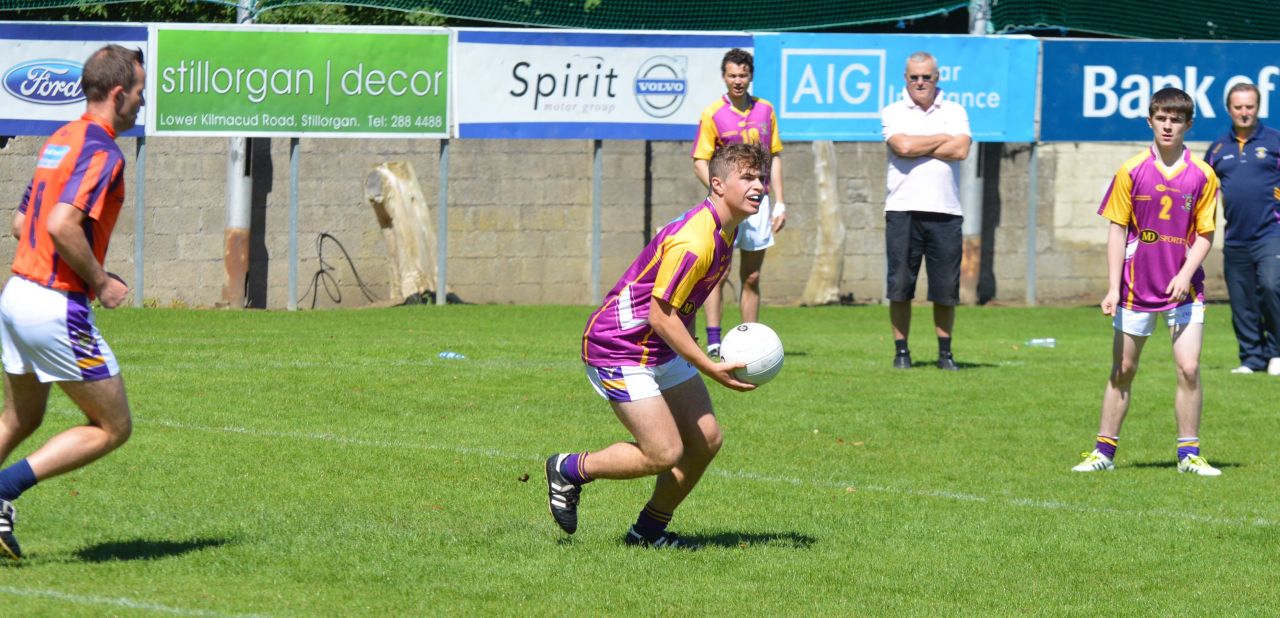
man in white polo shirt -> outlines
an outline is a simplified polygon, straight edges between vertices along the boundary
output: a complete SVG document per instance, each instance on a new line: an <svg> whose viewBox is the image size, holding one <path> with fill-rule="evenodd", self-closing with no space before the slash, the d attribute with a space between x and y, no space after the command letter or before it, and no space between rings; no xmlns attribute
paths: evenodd
<svg viewBox="0 0 1280 618"><path fill-rule="evenodd" d="M938 88L939 71L934 56L920 50L906 59L905 96L881 109L882 132L888 148L886 220L887 288L896 352L893 367L908 370L912 365L907 341L911 322L911 305L922 260L927 262L928 284L927 299L931 301L939 351L937 367L944 370L958 370L950 348L956 306L959 301L959 280L963 246L961 226L962 216L958 186L959 162L967 157L972 140L966 111L960 104L944 100Z"/></svg>

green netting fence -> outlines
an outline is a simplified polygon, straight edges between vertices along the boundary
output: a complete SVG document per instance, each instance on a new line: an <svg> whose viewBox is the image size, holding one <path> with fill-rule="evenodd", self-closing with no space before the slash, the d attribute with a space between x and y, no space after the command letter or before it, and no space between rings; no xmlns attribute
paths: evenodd
<svg viewBox="0 0 1280 618"><path fill-rule="evenodd" d="M848 30L962 12L967 15L970 2L952 0L459 0L251 0L251 13L264 17L277 9L324 5L339 5L435 15L474 24L600 29L795 31ZM1280 33L1280 13L1266 3L1201 2L1184 0L1155 3L1147 0L990 0L989 30L994 33L1077 34L1159 39L1274 40ZM6 10L45 10L142 1L132 0L89 2L82 0L0 0L0 20ZM237 3L225 0L199 0L225 7ZM177 0L151 0L172 6Z"/></svg>

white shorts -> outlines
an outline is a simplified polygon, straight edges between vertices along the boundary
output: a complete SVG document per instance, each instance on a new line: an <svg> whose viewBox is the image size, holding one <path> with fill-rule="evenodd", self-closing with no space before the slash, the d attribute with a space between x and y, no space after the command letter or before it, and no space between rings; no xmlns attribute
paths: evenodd
<svg viewBox="0 0 1280 618"><path fill-rule="evenodd" d="M739 224L735 241L735 247L744 251L760 251L771 247L774 243L772 228L771 205L770 197L766 195L762 200L759 211Z"/></svg>
<svg viewBox="0 0 1280 618"><path fill-rule="evenodd" d="M1153 334L1157 318L1162 313L1165 317L1166 324L1170 327L1204 323L1205 308L1203 302L1195 301L1166 311L1154 312L1147 312L1127 310L1119 306L1113 319L1113 327L1129 335L1146 337Z"/></svg>
<svg viewBox="0 0 1280 618"><path fill-rule="evenodd" d="M687 361L678 356L672 360L655 367L632 366L610 367L597 367L589 365L585 367L587 376L597 393L609 401L626 402L659 396L662 391L670 389L698 376L698 370Z"/></svg>
<svg viewBox="0 0 1280 618"><path fill-rule="evenodd" d="M71 381L94 381L118 375L120 370L116 358L96 328L87 295L50 289L15 275L8 281L0 298L0 337L3 346L2 359L4 371L10 374L35 374L40 382Z"/></svg>

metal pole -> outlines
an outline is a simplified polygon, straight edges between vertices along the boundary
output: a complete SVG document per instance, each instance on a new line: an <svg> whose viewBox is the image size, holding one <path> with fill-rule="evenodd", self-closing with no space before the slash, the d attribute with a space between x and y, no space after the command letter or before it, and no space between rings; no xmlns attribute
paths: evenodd
<svg viewBox="0 0 1280 618"><path fill-rule="evenodd" d="M1036 268L1038 203L1039 196L1038 187L1038 151L1037 144L1033 141L1030 152L1027 239L1026 294L1026 302L1028 306L1034 307L1037 303L1037 272Z"/></svg>
<svg viewBox="0 0 1280 618"><path fill-rule="evenodd" d="M250 138L244 137L230 137L228 144L226 195L226 216L224 230L224 284L219 305L243 309L247 290L245 285L249 266L249 251L252 197L251 154ZM254 20L254 0L237 0L236 5L236 24L251 24Z"/></svg>
<svg viewBox="0 0 1280 618"><path fill-rule="evenodd" d="M288 273L288 295L287 310L296 311L298 307L298 240L299 218L299 192L298 188L300 159L300 139L296 137L290 139L290 200L289 204Z"/></svg>
<svg viewBox="0 0 1280 618"><path fill-rule="evenodd" d="M593 144L592 226L591 239L591 263L590 302L596 302L600 297L601 257L602 218L603 214L602 195L603 158L602 149L602 140L596 139Z"/></svg>
<svg viewBox="0 0 1280 618"><path fill-rule="evenodd" d="M979 164L981 145L975 143L971 146L969 156L961 162L959 183L963 218L962 227L963 245L961 276L961 300L966 303L976 303L978 299L977 288L981 271L983 216L983 187ZM987 34L989 7L988 0L971 0L969 4L970 34L981 36Z"/></svg>
<svg viewBox="0 0 1280 618"><path fill-rule="evenodd" d="M441 139L440 146L438 180L437 254L436 263L437 272L436 285L436 305L447 305L447 256L448 234L448 191L449 153L450 139Z"/></svg>
<svg viewBox="0 0 1280 618"><path fill-rule="evenodd" d="M144 307L145 213L145 154L146 150L145 137L141 136L136 139L136 150L135 165L136 169L135 192L135 206L134 255L135 267L134 272L133 303L134 307Z"/></svg>

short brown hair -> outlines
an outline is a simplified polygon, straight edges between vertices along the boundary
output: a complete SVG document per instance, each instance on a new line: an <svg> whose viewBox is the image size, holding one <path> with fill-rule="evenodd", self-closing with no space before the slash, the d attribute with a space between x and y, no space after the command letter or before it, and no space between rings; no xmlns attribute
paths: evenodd
<svg viewBox="0 0 1280 618"><path fill-rule="evenodd" d="M141 50L131 50L116 44L109 44L93 53L85 63L82 79L82 87L88 101L97 103L104 100L112 88L119 86L127 90L133 88L135 84L134 65L143 66L143 54Z"/></svg>
<svg viewBox="0 0 1280 618"><path fill-rule="evenodd" d="M751 53L738 48L734 48L726 53L722 59L721 68L722 75L726 72L728 63L731 63L746 66L754 75L753 57Z"/></svg>
<svg viewBox="0 0 1280 618"><path fill-rule="evenodd" d="M1254 83L1246 82L1240 82L1235 84L1229 89L1224 98L1224 105L1229 105L1230 99L1232 95L1241 92L1252 92L1255 96L1255 103L1261 103L1261 98L1260 91Z"/></svg>
<svg viewBox="0 0 1280 618"><path fill-rule="evenodd" d="M1188 123L1194 119L1194 103L1190 96L1183 90L1172 87L1166 87L1153 94L1150 101L1148 117L1153 117L1158 110L1180 114Z"/></svg>
<svg viewBox="0 0 1280 618"><path fill-rule="evenodd" d="M711 177L725 179L734 171L745 169L753 170L762 175L769 162L770 155L762 148L756 145L741 143L734 143L721 148L714 153L709 164L709 173Z"/></svg>

